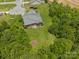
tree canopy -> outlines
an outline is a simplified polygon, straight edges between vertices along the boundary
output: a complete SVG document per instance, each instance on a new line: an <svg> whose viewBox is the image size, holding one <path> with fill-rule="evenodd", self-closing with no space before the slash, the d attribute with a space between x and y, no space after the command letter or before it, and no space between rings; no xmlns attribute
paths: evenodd
<svg viewBox="0 0 79 59"><path fill-rule="evenodd" d="M78 54L77 53L79 53L79 52L77 52L76 48L77 50L79 43L79 18L78 14L79 16L79 11L74 8L75 9L68 7L70 6L63 6L62 4L58 4L56 1L54 2L53 3L49 5L49 14L52 19L52 25L50 26L48 31L52 34L56 36L57 40L56 44L55 42L56 45L55 46L57 47L51 46L55 48L52 48L54 53L56 51L59 51L55 53L60 55L62 54L58 54L62 51L64 51L63 53L63 55L65 51L66 52L66 50L63 50L66 48L67 50L67 46L71 45L69 46L72 46L69 48L68 49L70 56L69 57L77 59L76 58L77 56ZM74 56L73 57L72 52L75 51L75 54L76 56ZM64 46L64 44L67 44L66 43L67 40L68 44L67 42L68 45ZM69 43L68 41L72 42L72 44ZM62 40L61 38L64 38L64 40ZM63 45L62 42L63 44L63 41L65 42L64 43ZM61 43L63 46L59 46L61 45ZM63 57L62 55L61 59ZM61 48L63 47L63 49Z"/></svg>

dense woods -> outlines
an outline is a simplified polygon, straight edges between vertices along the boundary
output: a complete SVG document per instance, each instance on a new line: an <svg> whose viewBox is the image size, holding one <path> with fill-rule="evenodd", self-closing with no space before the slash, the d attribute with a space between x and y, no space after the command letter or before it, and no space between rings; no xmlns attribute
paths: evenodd
<svg viewBox="0 0 79 59"><path fill-rule="evenodd" d="M58 2L54 2L50 5L49 6L49 15L51 16L52 20L52 25L50 26L48 31L52 34L54 34L56 36L57 40L55 44L54 45L56 46L51 46L55 48L52 48L52 51L56 54L60 55L64 54L63 55L67 52L69 53L69 55L65 57L71 57L69 58L65 58L68 59L79 59L77 58L79 55L79 46L78 48L79 44L79 11L75 9L73 9L68 6L64 6L61 4L56 3ZM63 56L58 57L61 58L65 56ZM72 54L73 52L73 56Z"/></svg>

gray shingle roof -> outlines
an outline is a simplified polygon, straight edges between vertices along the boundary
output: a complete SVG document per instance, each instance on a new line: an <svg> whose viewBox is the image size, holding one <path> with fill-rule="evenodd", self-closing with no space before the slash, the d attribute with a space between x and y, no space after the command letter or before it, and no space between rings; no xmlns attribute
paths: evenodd
<svg viewBox="0 0 79 59"><path fill-rule="evenodd" d="M40 14L37 13L33 10L30 11L26 14L23 16L24 25L30 25L35 23L39 24L37 23L42 23L42 19L40 15Z"/></svg>

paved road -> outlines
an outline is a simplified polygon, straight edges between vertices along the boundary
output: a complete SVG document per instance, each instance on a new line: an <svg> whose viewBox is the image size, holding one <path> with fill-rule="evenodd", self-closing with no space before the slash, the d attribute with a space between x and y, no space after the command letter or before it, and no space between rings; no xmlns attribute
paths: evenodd
<svg viewBox="0 0 79 59"><path fill-rule="evenodd" d="M14 4L19 5L24 4L28 4L30 2L22 2L21 4L18 2L19 3L15 2L0 2L0 5L9 4Z"/></svg>
<svg viewBox="0 0 79 59"><path fill-rule="evenodd" d="M17 0L15 1L17 6L21 6L23 1L24 0Z"/></svg>
<svg viewBox="0 0 79 59"><path fill-rule="evenodd" d="M9 4L15 4L17 2L0 2L0 5Z"/></svg>

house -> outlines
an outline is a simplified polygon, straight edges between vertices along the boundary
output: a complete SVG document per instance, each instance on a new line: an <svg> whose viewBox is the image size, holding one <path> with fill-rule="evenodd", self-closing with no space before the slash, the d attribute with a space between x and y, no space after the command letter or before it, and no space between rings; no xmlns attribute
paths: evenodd
<svg viewBox="0 0 79 59"><path fill-rule="evenodd" d="M14 7L14 8L9 10L8 14L13 15L24 15L25 11L25 9L20 6L18 6Z"/></svg>
<svg viewBox="0 0 79 59"><path fill-rule="evenodd" d="M45 2L44 0L30 0L29 5L31 6L29 7L34 7L41 4Z"/></svg>
<svg viewBox="0 0 79 59"><path fill-rule="evenodd" d="M39 13L38 14L35 10L31 10L23 16L24 27L27 28L37 28L39 26L43 25L43 22L41 17Z"/></svg>

